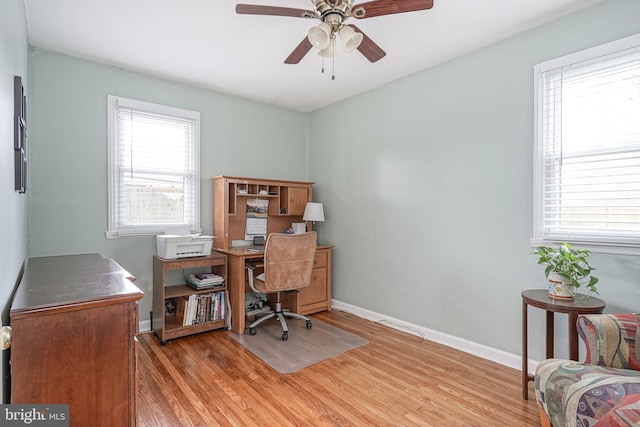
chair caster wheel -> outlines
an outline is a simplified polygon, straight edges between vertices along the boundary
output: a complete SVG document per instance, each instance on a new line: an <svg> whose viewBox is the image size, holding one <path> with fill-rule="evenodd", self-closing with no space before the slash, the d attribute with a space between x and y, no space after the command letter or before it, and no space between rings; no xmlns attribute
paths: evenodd
<svg viewBox="0 0 640 427"><path fill-rule="evenodd" d="M283 332L282 336L282 340L285 341L289 340L288 339L288 332L286 331L284 332Z"/></svg>
<svg viewBox="0 0 640 427"><path fill-rule="evenodd" d="M256 332L256 328L249 328L249 331L250 335L256 335L257 331Z"/></svg>
<svg viewBox="0 0 640 427"><path fill-rule="evenodd" d="M306 327L307 329L311 329L312 328L312 324L310 320L307 320L306 323Z"/></svg>

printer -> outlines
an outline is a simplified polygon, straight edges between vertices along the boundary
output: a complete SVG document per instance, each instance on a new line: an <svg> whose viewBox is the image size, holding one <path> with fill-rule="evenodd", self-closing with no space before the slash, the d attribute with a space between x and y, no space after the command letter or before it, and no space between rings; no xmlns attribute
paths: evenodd
<svg viewBox="0 0 640 427"><path fill-rule="evenodd" d="M157 253L160 258L169 259L202 256L207 256L211 254L212 247L214 236L209 236L197 234L179 235L166 234L164 235L157 235Z"/></svg>

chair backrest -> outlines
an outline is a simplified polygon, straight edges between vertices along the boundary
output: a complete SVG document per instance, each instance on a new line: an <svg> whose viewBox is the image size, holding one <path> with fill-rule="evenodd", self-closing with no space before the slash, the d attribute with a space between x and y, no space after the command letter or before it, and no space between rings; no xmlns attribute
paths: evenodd
<svg viewBox="0 0 640 427"><path fill-rule="evenodd" d="M601 314L579 315L577 323L578 334L585 341L586 351L585 363L617 368L640 370L640 313L624 313L620 314Z"/></svg>
<svg viewBox="0 0 640 427"><path fill-rule="evenodd" d="M275 292L302 288L310 284L311 277L317 245L317 235L315 231L299 234L292 234L272 233L268 236L265 247L264 264L265 281L264 286L267 291Z"/></svg>

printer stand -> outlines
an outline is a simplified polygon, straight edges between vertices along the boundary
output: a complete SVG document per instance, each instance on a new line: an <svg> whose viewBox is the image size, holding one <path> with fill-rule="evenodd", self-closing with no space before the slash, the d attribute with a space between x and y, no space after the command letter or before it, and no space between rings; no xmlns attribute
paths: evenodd
<svg viewBox="0 0 640 427"><path fill-rule="evenodd" d="M228 328L230 324L230 307L227 289L227 258L225 254L214 252L208 256L172 259L164 259L157 256L153 256L153 312L152 316L153 330L160 340L162 345L166 344L168 340L197 333L223 328ZM184 270L185 277L191 273L186 270L210 266L210 272L224 277L224 285L214 288L197 290L187 284L167 285L165 279L165 273L170 270ZM190 321L185 321L185 316L190 316Z"/></svg>

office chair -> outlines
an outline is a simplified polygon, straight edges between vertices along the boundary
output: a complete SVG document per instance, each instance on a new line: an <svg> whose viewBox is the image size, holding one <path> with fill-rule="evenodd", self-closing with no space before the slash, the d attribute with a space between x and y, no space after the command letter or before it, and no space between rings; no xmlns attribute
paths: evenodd
<svg viewBox="0 0 640 427"><path fill-rule="evenodd" d="M265 293L276 293L276 304L274 310L259 318L248 326L251 335L256 335L256 326L274 317L280 321L283 331L282 340L288 340L288 328L284 317L297 318L305 320L307 330L312 327L310 318L287 310L282 310L280 292L296 291L310 284L317 243L317 232L309 232L300 234L291 234L271 233L268 237L265 245L264 262L259 264L247 264L249 284L254 292ZM264 264L264 273L254 277L254 269Z"/></svg>

